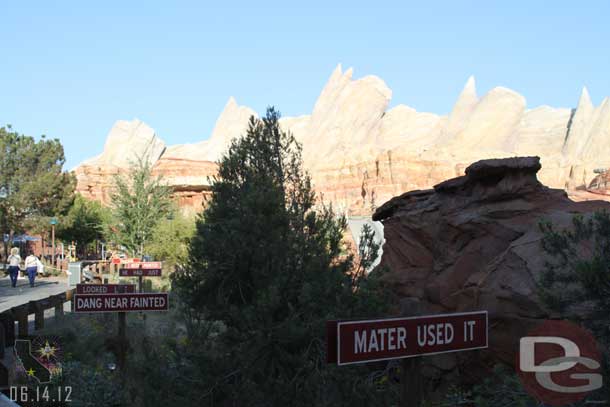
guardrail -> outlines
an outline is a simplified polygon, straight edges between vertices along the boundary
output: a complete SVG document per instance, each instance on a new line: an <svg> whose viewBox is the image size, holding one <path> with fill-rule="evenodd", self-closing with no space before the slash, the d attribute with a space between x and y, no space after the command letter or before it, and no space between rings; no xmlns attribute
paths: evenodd
<svg viewBox="0 0 610 407"><path fill-rule="evenodd" d="M9 384L10 353L5 355L6 349L12 349L15 339L15 322L17 322L17 337L26 337L29 333L29 315L34 314L34 330L37 331L44 328L45 317L44 314L46 310L54 308L56 318L61 318L64 313L64 303L72 300L75 290L70 289L63 293L54 295L43 299L30 301L0 313L0 389L6 388ZM0 393L0 406L19 406L16 404L7 402L6 397L1 397L2 393Z"/></svg>
<svg viewBox="0 0 610 407"><path fill-rule="evenodd" d="M75 289L70 289L63 293L54 295L43 299L30 301L27 303L9 309L0 313L0 359L3 359L5 348L12 345L15 340L15 322L17 322L17 337L23 337L28 336L29 332L29 322L28 324L29 315L34 314L34 330L37 331L43 329L45 320L44 312L48 309L55 308L55 318L63 317L64 311L64 303L72 300Z"/></svg>

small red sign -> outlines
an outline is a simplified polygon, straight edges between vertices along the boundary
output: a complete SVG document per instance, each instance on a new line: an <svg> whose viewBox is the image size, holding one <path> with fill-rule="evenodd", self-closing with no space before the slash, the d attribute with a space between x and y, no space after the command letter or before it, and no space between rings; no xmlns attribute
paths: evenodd
<svg viewBox="0 0 610 407"><path fill-rule="evenodd" d="M139 262L135 263L127 263L122 266L123 269L162 269L162 262Z"/></svg>
<svg viewBox="0 0 610 407"><path fill-rule="evenodd" d="M327 362L343 365L404 358L416 356L488 348L488 316L487 311L474 312L400 318L369 320L341 321L332 321L327 323Z"/></svg>
<svg viewBox="0 0 610 407"><path fill-rule="evenodd" d="M90 295L76 294L74 297L74 312L81 313L116 312L162 311L167 311L169 308L168 293L139 293L135 294L96 294Z"/></svg>
<svg viewBox="0 0 610 407"><path fill-rule="evenodd" d="M76 294L107 294L130 293L135 293L135 285L129 284L76 284Z"/></svg>
<svg viewBox="0 0 610 407"><path fill-rule="evenodd" d="M122 265L119 271L119 275L123 277L132 277L136 276L151 277L160 277L162 274L162 262L141 262L139 263L129 263Z"/></svg>

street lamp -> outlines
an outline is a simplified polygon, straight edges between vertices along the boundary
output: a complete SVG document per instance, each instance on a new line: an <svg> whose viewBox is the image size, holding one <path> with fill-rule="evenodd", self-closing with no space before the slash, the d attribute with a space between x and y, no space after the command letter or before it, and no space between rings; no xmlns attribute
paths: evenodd
<svg viewBox="0 0 610 407"><path fill-rule="evenodd" d="M2 185L4 186L0 186L0 199L5 200L3 199L7 199L10 194L10 186L7 186L9 187ZM2 225L4 225L6 221L5 216L8 216L4 213L1 213L5 210L4 206L1 206L0 209L1 209L0 213L2 216ZM5 232L4 230L0 230L0 234L2 235L2 242L4 245L5 252L7 248L7 246L5 243ZM3 269L6 270L6 262L3 262ZM7 252L4 256L8 256ZM9 234L9 240L10 238L10 232Z"/></svg>
<svg viewBox="0 0 610 407"><path fill-rule="evenodd" d="M54 218L51 218L50 222L52 229L51 234L52 232L52 252L51 263L53 268L57 268L56 260L55 239L55 226L58 222L57 218L53 217Z"/></svg>

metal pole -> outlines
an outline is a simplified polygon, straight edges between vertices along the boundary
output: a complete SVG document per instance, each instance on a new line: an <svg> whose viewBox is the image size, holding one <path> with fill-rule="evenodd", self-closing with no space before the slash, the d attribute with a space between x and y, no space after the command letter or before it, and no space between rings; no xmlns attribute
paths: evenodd
<svg viewBox="0 0 610 407"><path fill-rule="evenodd" d="M56 225L52 224L52 229L51 233L52 241L52 250L51 263L54 268L58 265L56 265L55 257L56 253L55 248L55 226Z"/></svg>

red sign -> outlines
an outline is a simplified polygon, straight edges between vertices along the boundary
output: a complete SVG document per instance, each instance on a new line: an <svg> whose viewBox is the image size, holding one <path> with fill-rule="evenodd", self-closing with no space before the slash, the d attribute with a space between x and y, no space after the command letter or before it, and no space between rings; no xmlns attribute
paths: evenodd
<svg viewBox="0 0 610 407"><path fill-rule="evenodd" d="M162 275L162 262L141 262L139 263L129 263L122 265L119 271L119 275L125 277L141 276L148 277L158 277Z"/></svg>
<svg viewBox="0 0 610 407"><path fill-rule="evenodd" d="M135 285L127 284L76 284L76 294L107 294L130 293L135 293Z"/></svg>
<svg viewBox="0 0 610 407"><path fill-rule="evenodd" d="M343 321L332 321L327 323L327 362L343 365L404 358L416 356L488 348L488 316L487 311L474 312L387 319Z"/></svg>
<svg viewBox="0 0 610 407"><path fill-rule="evenodd" d="M169 308L168 293L138 293L136 294L96 294L90 295L76 294L74 297L74 312L86 313L105 312L127 312L150 311L167 311Z"/></svg>
<svg viewBox="0 0 610 407"><path fill-rule="evenodd" d="M162 262L138 262L136 263L127 263L122 266L122 268L127 269L162 269Z"/></svg>

